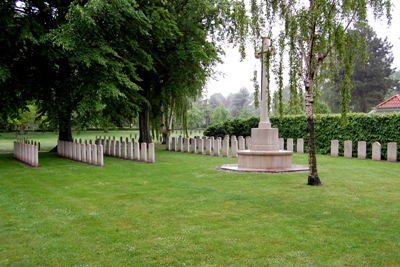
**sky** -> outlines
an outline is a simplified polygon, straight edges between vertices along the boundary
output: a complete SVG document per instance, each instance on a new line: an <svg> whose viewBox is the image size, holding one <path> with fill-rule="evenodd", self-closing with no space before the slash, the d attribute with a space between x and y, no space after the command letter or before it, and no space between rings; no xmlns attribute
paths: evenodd
<svg viewBox="0 0 400 267"><path fill-rule="evenodd" d="M217 75L217 80L209 80L206 88L208 97L215 93L221 93L225 96L227 96L231 93L237 93L242 87L246 87L250 92L254 91L253 83L252 81L254 70L256 70L259 74L261 71L261 65L259 60L254 57L254 51L250 44L247 50L247 56L241 63L238 48L228 48L225 50L226 56L222 58L225 63L216 65L216 71L224 74ZM400 3L397 3L398 0L394 4L392 15L392 21L391 26L388 26L385 18L381 21L376 21L372 18L369 18L369 23L373 28L379 38L383 39L387 37L389 42L393 45L392 51L394 59L392 66L400 70L400 31L399 27L400 23ZM274 90L274 84L271 84L272 90ZM270 83L275 83L272 79Z"/></svg>

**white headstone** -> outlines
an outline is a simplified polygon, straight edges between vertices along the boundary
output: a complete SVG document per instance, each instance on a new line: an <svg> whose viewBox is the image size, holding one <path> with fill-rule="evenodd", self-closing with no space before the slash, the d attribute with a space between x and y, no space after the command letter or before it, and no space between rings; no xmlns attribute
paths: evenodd
<svg viewBox="0 0 400 267"><path fill-rule="evenodd" d="M97 165L98 158L97 157L97 145L92 145L92 159L91 163L95 165Z"/></svg>
<svg viewBox="0 0 400 267"><path fill-rule="evenodd" d="M302 138L298 139L297 140L297 153L300 154L304 154L304 139Z"/></svg>
<svg viewBox="0 0 400 267"><path fill-rule="evenodd" d="M77 145L77 160L81 162L82 160L82 145L83 144L79 143Z"/></svg>
<svg viewBox="0 0 400 267"><path fill-rule="evenodd" d="M90 164L92 163L92 145L88 144L86 146L86 157L87 161L86 162Z"/></svg>
<svg viewBox="0 0 400 267"><path fill-rule="evenodd" d="M104 157L103 144L102 146L101 144L97 146L97 165L100 166L104 166Z"/></svg>
<svg viewBox="0 0 400 267"><path fill-rule="evenodd" d="M121 157L121 150L120 141L118 140L114 143L116 143L115 148L115 154L114 156L118 158Z"/></svg>
<svg viewBox="0 0 400 267"><path fill-rule="evenodd" d="M235 158L239 155L237 154L238 146L238 141L235 139L237 138L233 139L231 143L232 143L232 157Z"/></svg>
<svg viewBox="0 0 400 267"><path fill-rule="evenodd" d="M221 141L220 139L216 139L215 141L214 139L214 156L220 156L220 147Z"/></svg>
<svg viewBox="0 0 400 267"><path fill-rule="evenodd" d="M391 142L387 144L387 161L392 162L397 162L397 143L393 142Z"/></svg>
<svg viewBox="0 0 400 267"><path fill-rule="evenodd" d="M381 144L379 142L375 142L374 144L373 142L372 149L372 160L380 161L381 159Z"/></svg>
<svg viewBox="0 0 400 267"><path fill-rule="evenodd" d="M127 158L127 149L126 144L127 144L125 141L121 143L121 158Z"/></svg>
<svg viewBox="0 0 400 267"><path fill-rule="evenodd" d="M72 159L75 160L77 159L77 142L73 142L72 147Z"/></svg>
<svg viewBox="0 0 400 267"><path fill-rule="evenodd" d="M279 148L280 150L284 150L284 139L282 138L277 139L279 140Z"/></svg>
<svg viewBox="0 0 400 267"><path fill-rule="evenodd" d="M128 159L132 160L134 159L133 152L133 143L129 141L128 143L127 152Z"/></svg>
<svg viewBox="0 0 400 267"><path fill-rule="evenodd" d="M238 148L239 150L243 150L247 149L245 147L245 140L243 136L239 136L238 139Z"/></svg>
<svg viewBox="0 0 400 267"><path fill-rule="evenodd" d="M81 158L82 162L86 163L87 161L86 151L87 147L86 149L86 144L82 143L81 146Z"/></svg>
<svg viewBox="0 0 400 267"><path fill-rule="evenodd" d="M34 167L38 167L39 165L39 152L38 148L39 150L38 146L34 146L34 159L33 164L34 162Z"/></svg>
<svg viewBox="0 0 400 267"><path fill-rule="evenodd" d="M367 146L366 141L358 141L357 146L357 158L360 159L366 159L367 155L366 146Z"/></svg>
<svg viewBox="0 0 400 267"><path fill-rule="evenodd" d="M351 140L347 140L345 141L344 142L344 157L347 158L352 158L352 142Z"/></svg>
<svg viewBox="0 0 400 267"><path fill-rule="evenodd" d="M181 136L179 136L178 139L178 150L176 151L181 152L183 151L183 141Z"/></svg>
<svg viewBox="0 0 400 267"><path fill-rule="evenodd" d="M114 158L115 154L115 137L113 137L112 141L111 139L110 150L110 156L113 156Z"/></svg>
<svg viewBox="0 0 400 267"><path fill-rule="evenodd" d="M140 161L141 160L140 155L140 144L138 142L134 142L134 160Z"/></svg>
<svg viewBox="0 0 400 267"><path fill-rule="evenodd" d="M203 154L204 152L204 139L200 138L198 140L198 154Z"/></svg>
<svg viewBox="0 0 400 267"><path fill-rule="evenodd" d="M206 139L206 155L211 155L211 150L212 152L211 146L212 148L211 143L211 139Z"/></svg>
<svg viewBox="0 0 400 267"><path fill-rule="evenodd" d="M151 163L155 163L155 152L154 143L149 143L148 146L149 153L149 157L148 162Z"/></svg>
<svg viewBox="0 0 400 267"><path fill-rule="evenodd" d="M222 151L222 156L224 157L228 157L229 149L229 139L224 138L226 139L223 140Z"/></svg>
<svg viewBox="0 0 400 267"><path fill-rule="evenodd" d="M142 144L141 142L141 161L147 162L147 143L143 142Z"/></svg>
<svg viewBox="0 0 400 267"><path fill-rule="evenodd" d="M250 136L246 136L245 141L245 148L248 149L249 149L249 147L251 144L251 137Z"/></svg>
<svg viewBox="0 0 400 267"><path fill-rule="evenodd" d="M172 137L171 147L170 150L172 151L176 151L176 137Z"/></svg>
<svg viewBox="0 0 400 267"><path fill-rule="evenodd" d="M190 139L191 147L191 153L192 153L196 154L197 150L197 142L196 138L192 138Z"/></svg>
<svg viewBox="0 0 400 267"><path fill-rule="evenodd" d="M287 149L288 151L292 151L293 153L293 138L288 138L287 141Z"/></svg>
<svg viewBox="0 0 400 267"><path fill-rule="evenodd" d="M331 140L331 156L336 157L340 156L339 155L339 141L337 140Z"/></svg>
<svg viewBox="0 0 400 267"><path fill-rule="evenodd" d="M190 144L189 140L191 139L187 138L184 138L184 152L188 153L190 150Z"/></svg>

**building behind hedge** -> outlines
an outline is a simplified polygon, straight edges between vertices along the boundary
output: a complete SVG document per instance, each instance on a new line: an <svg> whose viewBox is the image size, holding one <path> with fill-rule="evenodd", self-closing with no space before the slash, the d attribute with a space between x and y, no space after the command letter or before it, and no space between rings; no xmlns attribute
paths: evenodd
<svg viewBox="0 0 400 267"><path fill-rule="evenodd" d="M385 113L400 112L400 94L397 94L387 99L376 106L370 113Z"/></svg>

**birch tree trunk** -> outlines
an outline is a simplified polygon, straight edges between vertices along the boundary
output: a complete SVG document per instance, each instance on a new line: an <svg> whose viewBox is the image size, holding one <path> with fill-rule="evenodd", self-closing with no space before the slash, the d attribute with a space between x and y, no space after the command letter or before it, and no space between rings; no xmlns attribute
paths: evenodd
<svg viewBox="0 0 400 267"><path fill-rule="evenodd" d="M173 123L173 118L175 105L175 101L174 100L170 109L169 119L168 126L167 136L169 137L171 135Z"/></svg>
<svg viewBox="0 0 400 267"><path fill-rule="evenodd" d="M165 123L165 111L164 106L162 103L160 108L161 118L161 122L162 138L162 144L166 144L166 140L168 136L168 134Z"/></svg>
<svg viewBox="0 0 400 267"><path fill-rule="evenodd" d="M314 81L308 78L305 82L305 88L306 96L305 100L306 110L307 126L308 148L309 175L308 178L308 185L320 186L322 184L319 177L317 169L316 148L315 124L314 115L314 97L313 99L314 91Z"/></svg>

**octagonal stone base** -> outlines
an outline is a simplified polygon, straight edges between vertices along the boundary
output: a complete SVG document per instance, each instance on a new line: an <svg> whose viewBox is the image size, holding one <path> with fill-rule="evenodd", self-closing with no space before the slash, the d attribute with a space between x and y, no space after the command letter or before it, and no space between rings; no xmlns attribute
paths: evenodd
<svg viewBox="0 0 400 267"><path fill-rule="evenodd" d="M308 167L297 165L292 165L292 156L293 152L289 151L282 150L274 151L262 151L240 150L238 153L238 164L227 164L220 167L223 170L245 172L263 172L272 173L295 172L304 172L309 170Z"/></svg>
<svg viewBox="0 0 400 267"><path fill-rule="evenodd" d="M268 169L287 168L291 167L292 160L292 156L293 152L289 151L280 150L276 151L258 151L246 150L238 151L238 168L257 169Z"/></svg>

